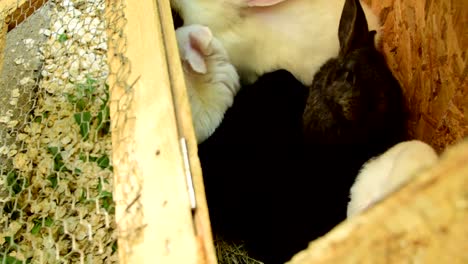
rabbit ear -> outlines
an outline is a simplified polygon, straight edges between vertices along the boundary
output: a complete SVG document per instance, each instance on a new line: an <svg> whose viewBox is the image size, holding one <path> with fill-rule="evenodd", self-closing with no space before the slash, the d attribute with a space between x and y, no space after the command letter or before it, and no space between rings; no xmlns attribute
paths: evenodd
<svg viewBox="0 0 468 264"><path fill-rule="evenodd" d="M346 0L344 6L341 17L339 27L339 33L338 31L340 46L340 55L344 55L353 50L360 47L369 42L370 35L368 29L367 21L363 10L359 0Z"/></svg>
<svg viewBox="0 0 468 264"><path fill-rule="evenodd" d="M260 7L276 5L277 4L285 1L287 0L248 0L247 3L248 6L251 7Z"/></svg>
<svg viewBox="0 0 468 264"><path fill-rule="evenodd" d="M207 66L204 57L210 53L209 47L211 41L213 37L210 30L206 27L200 27L194 31L189 33L189 43L186 44L186 59L194 71L201 74L207 74Z"/></svg>

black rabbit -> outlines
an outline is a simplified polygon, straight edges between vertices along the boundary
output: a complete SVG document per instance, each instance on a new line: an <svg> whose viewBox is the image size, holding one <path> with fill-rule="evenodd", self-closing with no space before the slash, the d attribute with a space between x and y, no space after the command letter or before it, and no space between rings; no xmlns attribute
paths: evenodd
<svg viewBox="0 0 468 264"><path fill-rule="evenodd" d="M304 219L311 217L311 226L307 227L309 231L302 231L314 237L320 236L346 218L347 204L349 200L349 191L362 165L371 158L384 152L394 145L406 139L406 108L401 87L389 69L383 56L374 46L375 31L369 31L364 13L359 0L346 0L340 21L338 34L340 45L340 52L338 57L330 60L324 64L314 77L313 83L310 89L303 117L303 128L305 145L304 164L309 167L309 175L297 189L297 201L307 201L316 217L305 216ZM298 206L307 206L300 202Z"/></svg>
<svg viewBox="0 0 468 264"><path fill-rule="evenodd" d="M359 1L347 0L345 4L340 22L339 31L340 53L338 58L330 60L324 64L314 77L304 115L304 131L308 142L315 143L330 143L335 144L379 142L395 141L395 137L399 139L405 130L402 124L404 120L404 109L402 93L400 86L388 67L382 54L377 51L374 45L375 31L368 31L367 23Z"/></svg>

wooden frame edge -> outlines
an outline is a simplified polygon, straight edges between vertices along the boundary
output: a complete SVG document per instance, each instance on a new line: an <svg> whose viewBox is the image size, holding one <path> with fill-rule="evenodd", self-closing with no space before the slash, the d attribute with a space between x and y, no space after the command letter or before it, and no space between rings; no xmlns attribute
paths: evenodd
<svg viewBox="0 0 468 264"><path fill-rule="evenodd" d="M111 112L114 173L114 199L116 203L116 219L118 226L119 263L216 263L198 156L189 105L176 44L169 2L168 0L115 1L107 0L108 7L123 8L124 17L117 21L111 17L116 10L107 10L107 24L123 28L117 32L108 29L109 39L109 48L108 55L111 72L109 79L111 102L110 108ZM187 186L186 173L189 169L192 174L197 201L197 208L192 213ZM142 178L144 182L140 184L141 191L130 201L125 185L134 184L124 181L129 178L134 179ZM181 143L181 138L187 143L188 157L190 168L184 168L184 153ZM127 96L132 97L129 108L125 110L121 100ZM123 38L121 43L116 43L115 37ZM138 208L139 212L131 211L128 207ZM129 233L134 236L133 240L128 238Z"/></svg>

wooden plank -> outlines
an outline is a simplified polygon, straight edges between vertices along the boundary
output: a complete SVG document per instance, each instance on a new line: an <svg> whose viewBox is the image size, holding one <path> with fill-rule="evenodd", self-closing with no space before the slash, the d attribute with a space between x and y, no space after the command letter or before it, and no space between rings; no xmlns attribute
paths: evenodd
<svg viewBox="0 0 468 264"><path fill-rule="evenodd" d="M6 43L7 29L8 27L6 23L2 22L1 18L0 21L0 73L2 72L4 61L5 51Z"/></svg>
<svg viewBox="0 0 468 264"><path fill-rule="evenodd" d="M294 264L312 263L316 264L329 263L337 264L352 263L374 264L387 263L420 263L431 264L448 263L455 264L468 263L468 139L446 151L437 166L423 172L407 185L371 209L342 223L325 236L311 243L308 249L297 254L289 263Z"/></svg>
<svg viewBox="0 0 468 264"><path fill-rule="evenodd" d="M16 10L11 7L13 3L14 0L0 0L0 74L2 70L4 62L4 55L6 44L6 37L8 26L6 22L6 16L9 15L11 10Z"/></svg>
<svg viewBox="0 0 468 264"><path fill-rule="evenodd" d="M127 1L121 0L107 0L106 18L110 27L107 31L109 40L108 62L111 70L109 81L111 100L110 108L111 114L114 176L114 195L116 203L116 218L118 229L119 263L217 263L212 254L211 234L201 180L201 174L196 152L195 136L191 124L189 107L179 59L175 47L175 33L167 27L171 23L169 4L168 0L161 1L153 0ZM181 136L186 138L196 188L198 208L195 213L195 224L192 217L180 141Z"/></svg>
<svg viewBox="0 0 468 264"><path fill-rule="evenodd" d="M187 140L188 151L191 170L197 203L197 210L195 211L194 218L197 235L200 245L199 257L200 263L217 263L210 222L200 162L198 158L198 154L197 143L193 126L190 107L178 50L171 9L169 0L159 0L158 3L160 7L162 32L163 32L166 51L166 57L169 67L169 73L173 90L173 94L175 101L175 106L177 118L179 120L180 136Z"/></svg>
<svg viewBox="0 0 468 264"><path fill-rule="evenodd" d="M17 8L28 1L29 0L1 0L0 3L0 13L5 14L5 16L9 15L15 11L16 11Z"/></svg>
<svg viewBox="0 0 468 264"><path fill-rule="evenodd" d="M31 15L35 11L48 1L46 0L0 0L0 65L0 73L3 67L4 50L6 43L6 34Z"/></svg>
<svg viewBox="0 0 468 264"><path fill-rule="evenodd" d="M4 13L6 18L5 22L7 23L8 27L8 32L10 31L26 19L33 13L38 9L44 5L48 0L0 0L0 13Z"/></svg>

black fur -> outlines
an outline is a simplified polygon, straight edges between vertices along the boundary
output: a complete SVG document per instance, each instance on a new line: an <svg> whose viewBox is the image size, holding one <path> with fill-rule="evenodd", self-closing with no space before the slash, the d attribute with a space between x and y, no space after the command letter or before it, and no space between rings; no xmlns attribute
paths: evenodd
<svg viewBox="0 0 468 264"><path fill-rule="evenodd" d="M285 254L281 252L276 252L276 245L283 246L280 232L288 230L280 228L286 209L293 200L287 195L294 191L301 172L302 136L302 118L308 89L286 71L281 70L261 76L253 86L245 87L236 95L233 107L227 111L222 123L211 137L199 145L199 156L202 166L209 210L214 232L222 235L226 241L244 241L251 256L266 261L270 254L275 259Z"/></svg>
<svg viewBox="0 0 468 264"><path fill-rule="evenodd" d="M312 208L324 216L322 221L316 225L322 230L328 225L332 227L346 218L346 210L349 199L349 191L363 163L373 157L382 153L394 145L406 139L406 109L401 87L389 69L382 54L377 51L374 44L375 31L368 32L366 19L359 0L346 0L339 28L340 54L338 58L332 59L325 63L314 77L303 116L305 148L307 150L304 157L311 164L308 171L316 173L310 190L318 194L314 199L325 201L324 203L314 203Z"/></svg>
<svg viewBox="0 0 468 264"><path fill-rule="evenodd" d="M307 88L295 79L289 72L282 70L266 74L251 86L242 88L234 100L234 105L226 113L224 120L212 136L199 146L199 155L203 172L209 210L214 232L223 236L225 240L244 241L250 255L268 264L284 263L299 251L306 248L309 241L323 235L346 218L346 210L349 199L349 190L364 162L405 139L405 108L401 87L388 68L383 56L374 48L374 32L369 32L359 0L347 0L340 22L339 35L341 49L339 57L326 62L315 76L312 86Z"/></svg>
<svg viewBox="0 0 468 264"><path fill-rule="evenodd" d="M183 26L184 23L182 18L177 10L173 8L171 8L171 12L173 21L174 29L178 29L178 28Z"/></svg>

